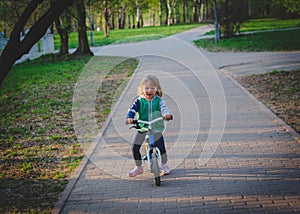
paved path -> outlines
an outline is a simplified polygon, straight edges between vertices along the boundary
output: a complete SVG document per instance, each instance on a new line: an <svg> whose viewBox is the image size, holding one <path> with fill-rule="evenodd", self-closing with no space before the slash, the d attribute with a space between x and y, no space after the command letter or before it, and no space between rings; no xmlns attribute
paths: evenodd
<svg viewBox="0 0 300 214"><path fill-rule="evenodd" d="M188 43L199 35L200 30L205 31L206 27L160 40L114 46L100 50L97 55L116 55L137 57L140 61L138 69L113 110L113 115L92 144L85 158L52 213L220 213L291 213L300 211L300 154L299 135L289 129L286 125L232 79L230 75L242 75L241 69L237 69L232 65L248 66L244 73L249 73L249 67L257 59L257 53L239 54L212 54L195 48ZM124 118L127 110L135 95L138 83L143 76L150 72L156 74L160 78L165 94L165 98L176 120L168 123L165 135L172 174L162 177L162 186L154 187L152 175L147 171L141 176L129 180L126 174L134 165L130 152L130 144L133 134L124 124ZM263 53L263 57L274 60L273 53ZM225 72L214 70L222 66ZM264 63L263 58L259 55L259 60ZM278 53L280 57L286 54Z"/></svg>

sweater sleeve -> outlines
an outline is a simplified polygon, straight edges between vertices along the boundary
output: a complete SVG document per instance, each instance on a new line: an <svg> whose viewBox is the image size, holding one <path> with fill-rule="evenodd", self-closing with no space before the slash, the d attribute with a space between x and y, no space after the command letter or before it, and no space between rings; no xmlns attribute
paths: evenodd
<svg viewBox="0 0 300 214"><path fill-rule="evenodd" d="M129 109L127 114L127 118L131 118L133 119L138 111L139 111L140 105L140 101L138 97L133 103L131 107Z"/></svg>
<svg viewBox="0 0 300 214"><path fill-rule="evenodd" d="M163 116L164 116L168 114L170 114L170 112L163 98L162 97L160 102L161 112Z"/></svg>

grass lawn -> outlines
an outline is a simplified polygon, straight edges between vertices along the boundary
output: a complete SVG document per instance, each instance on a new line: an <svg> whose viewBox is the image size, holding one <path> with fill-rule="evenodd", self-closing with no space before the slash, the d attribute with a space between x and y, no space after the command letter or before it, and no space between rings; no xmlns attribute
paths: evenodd
<svg viewBox="0 0 300 214"><path fill-rule="evenodd" d="M300 27L300 19L281 20L273 19L253 19L255 20L250 20L244 23L241 28L241 32L245 32L270 30L274 30L274 32L262 32L250 34L243 34L234 38L224 39L221 38L220 42L216 43L214 38L210 39L202 39L195 41L196 45L209 51L217 52L220 51L287 51L300 50L300 29L292 29L295 28ZM207 33L211 35L215 32L214 31ZM280 29L287 29L290 28L289 30L283 31Z"/></svg>
<svg viewBox="0 0 300 214"><path fill-rule="evenodd" d="M0 154L1 158L0 185L1 190L0 213L15 212L38 213L51 213L52 208L60 195L72 174L79 164L84 154L83 148L77 141L73 126L72 111L72 102L74 86L80 73L91 57L86 57L75 59L56 59L52 54L35 60L16 65L11 71L1 86L0 95ZM107 74L99 90L107 93L98 93L96 114L99 130L106 120L111 108L114 93L130 76L137 66L137 61L133 59L128 60L117 66L114 64L120 57L97 57L96 61L100 69Z"/></svg>
<svg viewBox="0 0 300 214"><path fill-rule="evenodd" d="M263 30L282 29L289 28L300 27L300 19L291 19L283 20L268 18L270 19L253 19L246 22L242 25L241 30L243 32L255 31L259 30L259 31Z"/></svg>
<svg viewBox="0 0 300 214"><path fill-rule="evenodd" d="M95 46L101 46L116 43L134 42L150 40L162 38L168 36L184 31L197 27L205 24L189 24L185 25L163 26L151 27L147 27L131 29L121 29L110 30L109 37L105 37L103 31L93 31L94 43ZM76 48L78 43L77 33L71 33L69 40L69 48ZM59 35L56 34L54 38L55 38L55 49L58 50L59 48ZM90 40L89 32L87 32L88 38Z"/></svg>
<svg viewBox="0 0 300 214"><path fill-rule="evenodd" d="M280 29L295 28L300 27L300 19L284 19L266 18L264 19L252 19L247 21L241 26L240 31L243 32L259 31L272 30ZM213 30L205 34L208 35L214 35L215 33L215 31Z"/></svg>
<svg viewBox="0 0 300 214"><path fill-rule="evenodd" d="M221 39L217 44L214 39L202 39L195 41L196 45L209 51L215 52L224 51L284 51L289 51L300 50L300 29L295 30L291 30L270 32L254 33L255 34L243 35L238 37L226 39Z"/></svg>

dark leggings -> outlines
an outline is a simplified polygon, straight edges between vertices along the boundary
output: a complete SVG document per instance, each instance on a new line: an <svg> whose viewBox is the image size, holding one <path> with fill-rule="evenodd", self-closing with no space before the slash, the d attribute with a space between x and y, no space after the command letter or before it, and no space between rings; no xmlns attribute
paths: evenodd
<svg viewBox="0 0 300 214"><path fill-rule="evenodd" d="M142 164L140 149L145 139L146 134L138 132L137 132L134 138L134 140L132 146L132 151L136 166L141 166ZM155 144L159 149L161 153L162 162L164 165L167 161L167 157L164 140L163 135L160 133L156 133L154 134Z"/></svg>

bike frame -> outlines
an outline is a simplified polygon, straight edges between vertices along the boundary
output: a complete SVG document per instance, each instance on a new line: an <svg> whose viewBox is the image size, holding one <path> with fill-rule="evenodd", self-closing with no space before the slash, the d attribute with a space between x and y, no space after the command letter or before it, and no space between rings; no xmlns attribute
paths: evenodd
<svg viewBox="0 0 300 214"><path fill-rule="evenodd" d="M137 120L138 123L142 123L148 125L148 134L147 132L149 142L147 142L148 146L147 147L147 151L146 153L148 164L149 169L151 170L152 159L151 154L158 154L157 155L158 162L160 169L161 167L161 153L159 149L155 144L154 135L152 128L152 123L154 123L164 119L162 116L151 121L149 121ZM151 152L152 150L152 153Z"/></svg>

